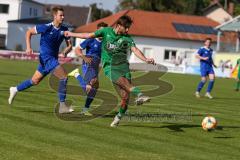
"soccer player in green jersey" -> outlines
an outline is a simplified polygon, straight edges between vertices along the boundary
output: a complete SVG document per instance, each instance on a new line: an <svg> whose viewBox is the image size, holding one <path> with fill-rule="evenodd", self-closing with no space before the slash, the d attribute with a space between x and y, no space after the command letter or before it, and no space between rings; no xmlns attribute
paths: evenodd
<svg viewBox="0 0 240 160"><path fill-rule="evenodd" d="M240 57L237 61L237 63L234 68L232 72L234 72L237 68L238 66L238 74L236 78L236 86L235 90L238 91L239 91L240 85Z"/></svg>
<svg viewBox="0 0 240 160"><path fill-rule="evenodd" d="M106 27L97 31L93 33L73 33L68 31L64 33L66 37L67 36L82 38L84 39L89 38L102 37L102 52L101 59L104 72L107 77L111 80L113 84L117 86L119 90L118 90L121 97L121 106L118 113L111 124L111 127L116 127L119 123L122 117L125 113L128 106L130 92L137 97L135 101L138 106L146 102L150 101L150 97L143 95L139 88L136 87L131 84L131 76L129 67L129 63L127 57L129 52L132 52L139 58L143 61L149 64L155 64L154 59L150 58L146 58L142 52L137 48L132 38L128 33L130 27L132 23L132 19L128 16L121 16L117 21L115 27Z"/></svg>

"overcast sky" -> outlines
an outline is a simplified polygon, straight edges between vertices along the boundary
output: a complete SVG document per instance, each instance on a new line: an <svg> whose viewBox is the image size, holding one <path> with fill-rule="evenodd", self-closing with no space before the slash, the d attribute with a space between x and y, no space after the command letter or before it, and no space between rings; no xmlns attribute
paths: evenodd
<svg viewBox="0 0 240 160"><path fill-rule="evenodd" d="M58 4L66 5L67 4L73 6L88 6L93 3L97 3L98 4L98 8L104 7L103 8L103 9L107 9L113 11L114 11L116 7L118 4L118 0L34 0L41 3L45 3ZM102 7L101 5L102 2Z"/></svg>

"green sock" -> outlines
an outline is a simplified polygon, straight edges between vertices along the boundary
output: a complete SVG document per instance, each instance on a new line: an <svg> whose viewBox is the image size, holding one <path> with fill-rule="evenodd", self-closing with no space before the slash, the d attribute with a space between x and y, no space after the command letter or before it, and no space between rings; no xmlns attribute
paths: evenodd
<svg viewBox="0 0 240 160"><path fill-rule="evenodd" d="M134 87L131 89L131 93L132 93L136 96L138 96L142 94L140 89L138 87Z"/></svg>
<svg viewBox="0 0 240 160"><path fill-rule="evenodd" d="M127 110L128 109L125 109L121 107L120 107L118 115L118 117L122 117L125 113Z"/></svg>
<svg viewBox="0 0 240 160"><path fill-rule="evenodd" d="M239 89L240 87L240 82L239 80L236 84L236 89Z"/></svg>

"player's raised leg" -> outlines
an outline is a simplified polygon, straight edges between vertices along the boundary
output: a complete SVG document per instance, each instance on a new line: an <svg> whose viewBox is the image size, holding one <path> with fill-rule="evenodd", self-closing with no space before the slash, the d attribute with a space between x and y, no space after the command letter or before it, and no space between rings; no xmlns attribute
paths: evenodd
<svg viewBox="0 0 240 160"><path fill-rule="evenodd" d="M10 93L8 101L9 104L13 104L12 103L17 93L18 92L23 91L33 86L34 85L40 84L39 83L42 79L45 76L37 70L36 70L34 74L31 79L26 80L21 83L15 87L10 87Z"/></svg>
<svg viewBox="0 0 240 160"><path fill-rule="evenodd" d="M91 85L89 85L85 82L84 78L80 75L79 71L78 67L77 69L75 69L67 75L70 76L75 77L78 81L83 90L87 93L91 90L92 86L91 88Z"/></svg>
<svg viewBox="0 0 240 160"><path fill-rule="evenodd" d="M75 111L70 107L72 106L67 106L66 102L65 104L66 96L66 91L68 90L66 90L68 78L67 79L67 74L61 65L58 65L55 69L53 73L55 76L59 78L59 86L58 93L60 105L59 108L59 113L69 113Z"/></svg>
<svg viewBox="0 0 240 160"><path fill-rule="evenodd" d="M137 87L132 85L128 79L124 77L120 77L117 81L116 84L120 86L123 89L129 93L132 93L135 97L136 95L136 97L135 101L136 105L141 105L146 102L149 102L150 101L150 97L146 96L144 96L140 89Z"/></svg>

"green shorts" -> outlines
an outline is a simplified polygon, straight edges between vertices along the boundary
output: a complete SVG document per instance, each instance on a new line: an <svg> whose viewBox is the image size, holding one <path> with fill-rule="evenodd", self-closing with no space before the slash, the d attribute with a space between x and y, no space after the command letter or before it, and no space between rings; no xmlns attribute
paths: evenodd
<svg viewBox="0 0 240 160"><path fill-rule="evenodd" d="M239 80L240 78L240 70L238 70L238 76L237 76Z"/></svg>
<svg viewBox="0 0 240 160"><path fill-rule="evenodd" d="M124 77L130 80L131 80L131 75L129 67L129 64L123 64L115 65L107 64L106 66L106 63L103 67L104 72L107 77L113 82L117 82L120 77Z"/></svg>

